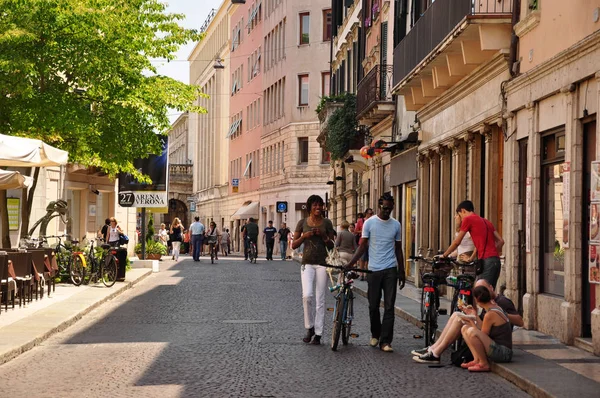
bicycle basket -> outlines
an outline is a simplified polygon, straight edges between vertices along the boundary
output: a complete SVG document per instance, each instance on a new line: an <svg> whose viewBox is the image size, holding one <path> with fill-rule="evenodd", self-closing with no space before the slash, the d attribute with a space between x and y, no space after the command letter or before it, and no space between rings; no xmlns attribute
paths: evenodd
<svg viewBox="0 0 600 398"><path fill-rule="evenodd" d="M216 244L217 242L217 236L213 235L208 235L207 238L207 244Z"/></svg>

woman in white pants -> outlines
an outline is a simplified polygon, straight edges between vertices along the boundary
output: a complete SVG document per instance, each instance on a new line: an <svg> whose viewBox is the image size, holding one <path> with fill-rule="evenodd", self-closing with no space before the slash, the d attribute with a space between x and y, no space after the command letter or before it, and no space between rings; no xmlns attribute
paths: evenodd
<svg viewBox="0 0 600 398"><path fill-rule="evenodd" d="M299 221L296 227L292 244L292 250L304 245L301 273L304 313L304 325L306 329L306 333L303 339L304 343L320 344L323 328L325 312L325 297L327 289L327 275L325 266L327 254L327 248L331 249L334 245L333 239L334 231L331 221L323 217L323 199L317 195L311 195L307 201L308 217Z"/></svg>
<svg viewBox="0 0 600 398"><path fill-rule="evenodd" d="M172 237L173 257L172 259L177 261L179 257L180 251L180 246L183 239L183 232L184 228L179 219L179 218L175 217L171 225L170 232Z"/></svg>

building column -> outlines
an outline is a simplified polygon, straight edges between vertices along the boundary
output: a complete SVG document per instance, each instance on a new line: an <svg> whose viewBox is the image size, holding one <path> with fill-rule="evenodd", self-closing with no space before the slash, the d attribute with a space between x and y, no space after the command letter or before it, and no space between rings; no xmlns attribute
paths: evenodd
<svg viewBox="0 0 600 398"><path fill-rule="evenodd" d="M483 216L481 205L481 178L482 156L481 157L482 149L482 142L479 134L469 134L468 137L469 165L468 170L469 174L468 189L468 199L472 201L474 205L476 213Z"/></svg>
<svg viewBox="0 0 600 398"><path fill-rule="evenodd" d="M433 152L430 157L430 164L429 199L429 228L430 244L429 249L432 255L436 254L440 247L440 221L440 157L438 153Z"/></svg>
<svg viewBox="0 0 600 398"><path fill-rule="evenodd" d="M431 254L429 251L431 246L430 244L428 227L429 223L430 186L430 165L428 153L423 153L418 155L418 172L419 178L418 185L418 223L418 254L425 256Z"/></svg>
<svg viewBox="0 0 600 398"><path fill-rule="evenodd" d="M596 304L596 308L592 311L591 320L593 346L594 354L600 356L600 306ZM598 154L600 154L600 122L598 119L596 122L596 152L597 156L596 159L598 159ZM595 76L596 81L597 93L596 91L597 104L600 104L600 71L598 71ZM589 289L595 289L596 297L596 303L600 302L600 285L591 285Z"/></svg>
<svg viewBox="0 0 600 398"><path fill-rule="evenodd" d="M485 173L484 186L485 193L484 202L485 216L497 229L498 223L498 215L499 199L497 193L498 185L500 182L500 166L498 157L499 151L499 146L500 134L496 126L485 125L482 134L485 140Z"/></svg>
<svg viewBox="0 0 600 398"><path fill-rule="evenodd" d="M467 148L467 143L463 140L455 139L451 144L450 148L452 152L452 184L451 189L452 191L451 196L452 200L451 209L454 211L460 202L466 199L466 195L467 191L466 187L467 181L466 175L467 165L467 158L466 154Z"/></svg>
<svg viewBox="0 0 600 398"><path fill-rule="evenodd" d="M438 152L440 157L440 199L439 203L440 227L440 239L438 249L440 250L444 250L450 246L454 236L454 210L452 206L452 153L450 149L446 147L440 147Z"/></svg>

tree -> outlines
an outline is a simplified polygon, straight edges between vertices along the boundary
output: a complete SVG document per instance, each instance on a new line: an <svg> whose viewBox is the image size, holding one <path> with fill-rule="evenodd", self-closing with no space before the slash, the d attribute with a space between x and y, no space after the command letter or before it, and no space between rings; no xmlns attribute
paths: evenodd
<svg viewBox="0 0 600 398"><path fill-rule="evenodd" d="M201 94L198 88L158 74L151 61L155 58L172 60L179 46L191 40L201 40L201 34L177 25L184 15L165 13L165 5L156 0L3 0L0 9L0 133L38 138L69 152L70 162L97 167L112 176L124 171L147 181L133 166L132 161L152 153L159 154L161 149L158 134L165 133L169 127L168 113L171 109L202 113L206 111L193 104Z"/></svg>

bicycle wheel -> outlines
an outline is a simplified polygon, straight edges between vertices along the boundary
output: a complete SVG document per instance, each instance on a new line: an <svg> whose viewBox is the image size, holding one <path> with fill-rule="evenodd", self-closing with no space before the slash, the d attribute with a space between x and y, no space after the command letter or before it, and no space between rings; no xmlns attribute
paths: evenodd
<svg viewBox="0 0 600 398"><path fill-rule="evenodd" d="M71 266L72 256L70 252L63 246L61 245L56 247L55 251L55 255L58 267L58 275L61 279L61 281L66 281L62 278L67 278L70 274L70 270Z"/></svg>
<svg viewBox="0 0 600 398"><path fill-rule="evenodd" d="M343 303L343 297L344 296L340 295L337 300L335 312L334 324L333 325L332 334L331 349L336 352L338 345L341 332L344 312Z"/></svg>
<svg viewBox="0 0 600 398"><path fill-rule="evenodd" d="M457 309L458 298L459 290L457 289L455 289L455 291L453 295L453 298L451 302L450 313L450 315L454 313Z"/></svg>
<svg viewBox="0 0 600 398"><path fill-rule="evenodd" d="M80 254L73 257L73 261L70 268L70 277L71 281L74 285L79 286L83 283L85 276L85 271L86 267L84 257Z"/></svg>
<svg viewBox="0 0 600 398"><path fill-rule="evenodd" d="M437 315L435 305L435 295L431 293L427 293L427 299L430 305L426 307L425 314L424 328L425 342L425 346L431 346L435 341L435 336L437 328Z"/></svg>
<svg viewBox="0 0 600 398"><path fill-rule="evenodd" d="M421 322L424 322L425 318L425 312L426 308L424 302L425 304L425 293L424 286L421 290L420 310L420 312L421 317L420 318Z"/></svg>
<svg viewBox="0 0 600 398"><path fill-rule="evenodd" d="M351 332L352 321L353 317L353 296L351 291L348 296L347 304L346 309L346 315L344 324L342 326L342 341L343 345L348 345Z"/></svg>
<svg viewBox="0 0 600 398"><path fill-rule="evenodd" d="M117 265L115 257L109 253L106 258L102 266L101 273L103 284L107 287L111 287L115 284L117 276Z"/></svg>

